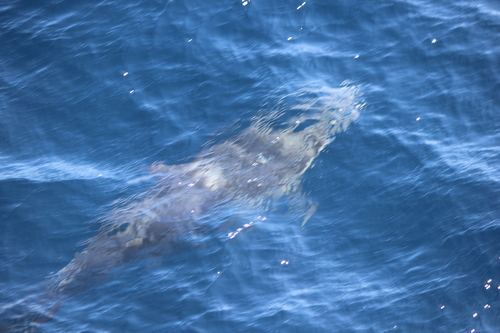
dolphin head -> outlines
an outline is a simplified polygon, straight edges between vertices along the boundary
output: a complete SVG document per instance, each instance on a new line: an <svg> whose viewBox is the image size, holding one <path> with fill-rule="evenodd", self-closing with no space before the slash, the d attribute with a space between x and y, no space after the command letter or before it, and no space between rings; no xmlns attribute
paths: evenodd
<svg viewBox="0 0 500 333"><path fill-rule="evenodd" d="M359 110L363 107L363 103L357 102L358 90L355 86L345 84L339 88L334 89L316 86L304 88L292 96L298 103L292 106L293 116L287 120L281 130L273 133L280 140L280 155L287 160L298 161L297 166L299 170L293 170L300 174L309 168L312 162L327 145L333 141L338 133L345 131L352 122L356 120L359 115Z"/></svg>

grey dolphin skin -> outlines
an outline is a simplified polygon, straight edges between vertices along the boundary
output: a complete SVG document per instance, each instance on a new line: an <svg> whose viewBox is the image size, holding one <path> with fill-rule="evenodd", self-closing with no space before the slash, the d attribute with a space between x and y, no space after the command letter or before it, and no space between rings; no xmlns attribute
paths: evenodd
<svg viewBox="0 0 500 333"><path fill-rule="evenodd" d="M0 332L34 332L39 325L53 317L64 300L99 282L123 264L153 253L164 255L181 246L186 235L204 235L215 230L203 223L210 216L219 212L232 203L263 211L270 211L273 203L284 196L296 201L302 213L304 224L315 211L316 205L309 204L300 192L301 175L312 166L318 154L355 120L363 104L357 101L358 94L356 86L345 84L338 88L309 87L284 97L288 100L293 100L293 105L279 105L270 112L254 117L250 126L239 134L224 142L206 147L190 163L169 166L159 163L149 167L157 181L156 185L126 205L117 208L106 216L100 232L88 241L86 248L75 256L69 264L47 279L45 287L41 293L0 309ZM233 238L235 233L229 233L228 237Z"/></svg>

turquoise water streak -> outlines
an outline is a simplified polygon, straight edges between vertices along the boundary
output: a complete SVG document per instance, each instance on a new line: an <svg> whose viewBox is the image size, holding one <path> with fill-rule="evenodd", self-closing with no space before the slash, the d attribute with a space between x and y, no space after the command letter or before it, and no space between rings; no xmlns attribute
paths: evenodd
<svg viewBox="0 0 500 333"><path fill-rule="evenodd" d="M12 315L37 306L29 297L42 291L47 277L65 267L99 230L103 218L156 185L147 168L153 164L178 165L189 162L205 147L220 144L249 128L256 121L281 109L292 118L300 101L292 96L310 85L336 90L343 82L358 88L357 100L365 105L358 118L319 154L312 167L301 176L301 196L278 200L272 207L245 207L240 200L207 217L206 232L194 239L186 236L177 249L148 255L124 265L79 293L66 299L51 320L37 327L39 332L500 332L500 60L500 5L494 1L274 1L95 1L77 2L53 0L42 4L32 1L0 2L0 325ZM294 208L319 204L305 226ZM249 221L255 223L228 237Z"/></svg>

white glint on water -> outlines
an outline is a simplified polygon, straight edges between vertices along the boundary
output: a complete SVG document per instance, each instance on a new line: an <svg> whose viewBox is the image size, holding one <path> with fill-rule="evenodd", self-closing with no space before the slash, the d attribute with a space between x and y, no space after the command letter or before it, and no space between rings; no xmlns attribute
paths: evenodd
<svg viewBox="0 0 500 333"><path fill-rule="evenodd" d="M255 223L253 221L245 224L243 225L245 226L235 229L237 230L233 232L229 232L227 236L229 237L227 238L233 239L237 235L243 230L249 227Z"/></svg>

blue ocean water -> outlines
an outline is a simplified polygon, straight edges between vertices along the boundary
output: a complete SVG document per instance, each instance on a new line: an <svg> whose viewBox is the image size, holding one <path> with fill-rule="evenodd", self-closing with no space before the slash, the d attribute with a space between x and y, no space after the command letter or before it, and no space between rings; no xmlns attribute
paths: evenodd
<svg viewBox="0 0 500 333"><path fill-rule="evenodd" d="M324 149L302 177L301 200L317 203L319 207L303 227L287 201L265 212L267 218L225 240L216 232L202 241L126 263L104 280L64 300L51 319L36 329L40 332L500 332L500 3L491 0L467 1L392 0L382 1L240 1L51 1L0 1L0 313L0 323L15 308L30 309L30 295L40 292L47 277L65 267L99 230L101 219L123 201L137 196L156 184L146 169L155 162L178 166L189 161L205 147L224 142L282 103L284 96L292 106L294 93L311 84L336 90L343 83L358 87L356 99L364 105L357 120ZM238 205L228 205L225 213L231 230L251 219Z"/></svg>

